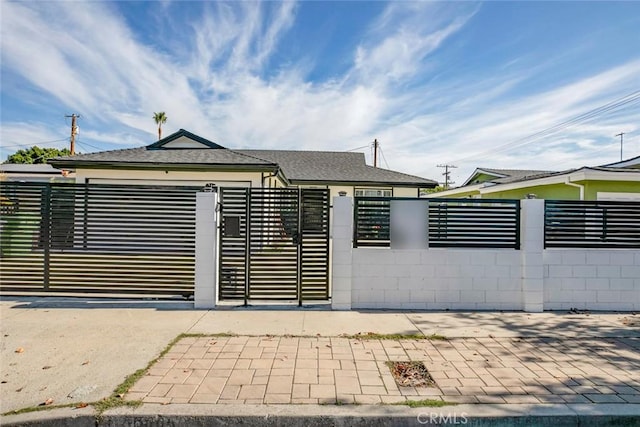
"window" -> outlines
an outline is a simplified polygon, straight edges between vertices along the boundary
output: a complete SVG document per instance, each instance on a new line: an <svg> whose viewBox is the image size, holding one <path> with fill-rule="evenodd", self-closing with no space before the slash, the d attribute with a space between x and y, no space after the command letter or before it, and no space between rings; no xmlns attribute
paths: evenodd
<svg viewBox="0 0 640 427"><path fill-rule="evenodd" d="M355 189L355 197L392 197L392 189L383 189L369 188L364 189Z"/></svg>

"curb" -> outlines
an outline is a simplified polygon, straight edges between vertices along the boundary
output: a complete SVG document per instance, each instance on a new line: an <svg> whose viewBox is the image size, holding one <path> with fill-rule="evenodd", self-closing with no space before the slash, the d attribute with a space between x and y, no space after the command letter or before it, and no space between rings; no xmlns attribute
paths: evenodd
<svg viewBox="0 0 640 427"><path fill-rule="evenodd" d="M461 405L439 408L410 408L402 406L360 405L353 406L293 405L204 405L176 404L168 405L146 404L138 408L119 408L107 411L98 418L92 408L77 409L67 408L2 417L0 424L6 426L116 427L169 426L225 426L241 424L252 426L295 426L299 425L314 426L435 426L456 425L479 426L574 426L578 427L602 425L625 426L640 426L640 404L505 405L478 404Z"/></svg>

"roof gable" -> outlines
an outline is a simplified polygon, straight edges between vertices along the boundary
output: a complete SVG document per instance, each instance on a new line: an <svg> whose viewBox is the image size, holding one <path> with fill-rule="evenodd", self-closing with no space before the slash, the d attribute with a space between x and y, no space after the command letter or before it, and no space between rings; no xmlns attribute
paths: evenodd
<svg viewBox="0 0 640 427"><path fill-rule="evenodd" d="M225 149L225 147L194 134L183 129L180 130L146 147L148 150L171 149Z"/></svg>

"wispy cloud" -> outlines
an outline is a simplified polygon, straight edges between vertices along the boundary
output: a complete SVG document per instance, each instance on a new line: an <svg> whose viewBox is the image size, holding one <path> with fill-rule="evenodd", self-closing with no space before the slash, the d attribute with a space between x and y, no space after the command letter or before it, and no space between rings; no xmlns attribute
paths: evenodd
<svg viewBox="0 0 640 427"><path fill-rule="evenodd" d="M447 79L451 65L437 55L476 18L481 6L471 3L391 2L370 26L350 55L350 65L342 74L323 81L308 80L309 60L272 65L287 33L295 24L297 11L304 6L293 2L202 2L201 13L177 24L169 19L179 11L180 2L163 4L153 17L154 26L166 21L157 37L171 41L161 46L141 37L137 29L128 25L115 4L98 2L4 2L2 6L2 71L23 85L41 90L43 106L83 114L81 141L100 146L141 145L153 142L156 131L152 118L153 111L165 111L169 118L164 134L182 127L230 147L345 150L379 139L390 167L436 179L441 172L434 166L442 162L458 162L459 183L476 166L534 167L544 169L559 162L588 164L614 133L638 131L638 107L566 130L560 139L547 139L507 151L504 146L637 89L640 62L636 59L580 79L559 84L541 93L524 93L518 90L542 72L522 57L509 58L481 79ZM4 123L2 127L2 141L50 141L66 129L35 122Z"/></svg>

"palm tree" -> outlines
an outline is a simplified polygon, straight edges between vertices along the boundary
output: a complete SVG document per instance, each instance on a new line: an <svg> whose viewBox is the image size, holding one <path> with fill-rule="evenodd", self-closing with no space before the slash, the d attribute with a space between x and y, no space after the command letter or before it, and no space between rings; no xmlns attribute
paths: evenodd
<svg viewBox="0 0 640 427"><path fill-rule="evenodd" d="M154 112L154 117L155 122L158 126L158 138L160 141L162 132L161 128L162 124L166 123L167 119L165 112L157 112L159 113Z"/></svg>

